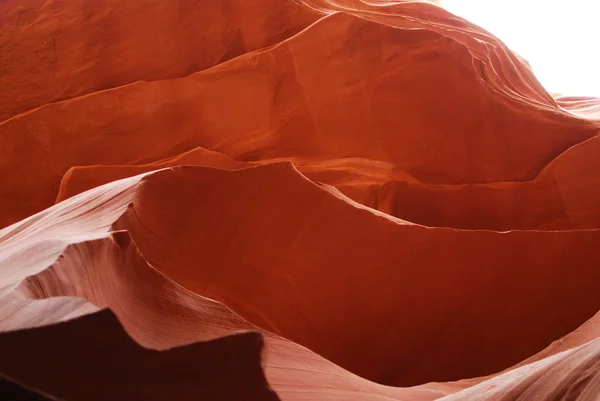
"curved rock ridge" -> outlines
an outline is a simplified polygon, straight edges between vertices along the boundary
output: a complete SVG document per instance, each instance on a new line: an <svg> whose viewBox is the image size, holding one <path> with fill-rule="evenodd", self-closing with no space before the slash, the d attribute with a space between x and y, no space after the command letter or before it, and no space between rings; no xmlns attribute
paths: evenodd
<svg viewBox="0 0 600 401"><path fill-rule="evenodd" d="M114 238L83 242L69 246L55 265L41 273L28 279L19 289L29 297L48 300L67 294L83 297L99 305L108 307L115 312L127 332L138 342L148 348L161 350L202 341L208 341L238 332L258 329L220 304L190 292L158 272L147 264L127 233L116 233ZM434 387L403 389L378 385L353 375L303 347L270 332L264 332L266 348L265 374L270 384L282 399L323 399L363 399L365 392L376 399L401 399L406 396L427 399L437 398L446 393ZM299 383L305 384L299 397Z"/></svg>
<svg viewBox="0 0 600 401"><path fill-rule="evenodd" d="M103 399L153 400L178 399L323 401L596 400L600 395L599 323L600 235L600 99L547 93L526 62L492 34L428 1L337 0L177 1L131 2L76 0L8 0L0 3L0 353L0 392L16 399L98 400Z"/></svg>
<svg viewBox="0 0 600 401"><path fill-rule="evenodd" d="M395 170L420 182L435 184L455 184L529 180L535 178L550 161L570 147L598 134L598 126L591 122L513 101L489 89L474 75L473 56L463 44L431 30L393 28L339 12L322 19L303 32L264 51L250 53L205 71L179 79L146 83L141 82L50 105L0 123L0 173L7 176L0 193L5 212L1 216L5 225L49 206L56 197L61 176L73 165L140 164L171 157L199 146L225 154L239 161L252 161L278 158L324 160L358 157L393 164ZM32 169L25 167L35 162L40 168ZM329 46L314 47L316 41ZM513 132L528 132L525 137ZM51 160L41 155L54 154Z"/></svg>
<svg viewBox="0 0 600 401"><path fill-rule="evenodd" d="M99 305L111 307L134 339L147 347L162 349L188 344L200 340L205 341L227 333L253 328L218 304L193 294L166 278L146 264L127 234L122 232L114 234L114 239L103 239L74 244L68 247L52 267L30 278L19 288L19 292L33 298L42 298L66 295L82 296ZM331 375L339 374L343 371L304 349L267 332L267 348L269 357L266 367L267 378L275 390L286 399L298 399L292 397L297 388L293 383L313 383L313 396L332 396L336 391L328 388L327 383L331 383ZM416 389L398 389L379 387L345 372L346 385L338 384L338 389L356 392L358 396L367 391L372 392L374 399L378 393L395 400L410 396L416 399L434 399L451 390L443 386L430 385ZM307 359L315 360L322 366L311 375L300 368ZM550 347L550 352L556 352L565 348L556 350ZM92 214L99 209L91 209ZM588 322L580 331L592 322ZM295 379L290 382L290 376ZM348 397L348 391L343 396Z"/></svg>
<svg viewBox="0 0 600 401"><path fill-rule="evenodd" d="M45 306L36 310L14 312L17 317L24 315L30 320L20 326L0 320L0 332L31 327L29 322L43 319L42 323L54 323L46 313L53 308L52 301L63 299L64 295L81 297L102 307L110 306L130 336L145 347L162 350L202 341L209 341L242 331L258 329L220 304L190 292L150 267L140 254L127 233L119 230L106 238L94 239L95 230L111 230L98 219L107 211L98 205L103 189L112 190L116 182L70 199L32 218L38 222L47 223L46 216L60 215L52 221L60 226L62 219L70 221L74 240L69 246L64 244L59 258L48 269L40 269L40 273L29 276L13 293ZM365 393L380 400L401 399L406 396L416 399L435 399L447 393L434 387L401 389L378 385L353 375L306 349L276 335L266 332L267 356L266 372L270 383L285 400L330 399L363 399ZM29 238L31 242L47 237L54 227L46 227L41 233L34 230L21 234ZM68 207L78 209L86 214L86 220L80 216L75 218L57 212L69 202ZM19 232L20 224L3 231L4 239L12 237L12 231ZM118 195L124 201L131 200L130 192L123 191ZM6 279L5 284L20 282L21 276ZM142 177L123 181L131 185L137 185ZM24 381L37 379L22 373L17 377ZM112 201L113 205L122 212L121 203ZM69 381L60 383L62 392ZM23 251L20 255L24 260L29 252ZM64 321L65 317L60 316L54 321ZM95 227L88 226L90 222L97 222ZM103 327L95 325L94 331ZM97 386L91 383L92 390Z"/></svg>
<svg viewBox="0 0 600 401"><path fill-rule="evenodd" d="M301 175L287 162L231 171L202 167L178 167L107 184L108 191L120 191L116 197L103 197L121 214L108 212L98 205L104 186L76 196L30 219L41 225L47 215L58 215L66 205L88 213L67 222L77 228L77 219L84 221L80 233L71 228L74 239L95 235L102 230L117 232L127 230L150 265L192 292L220 301L253 324L306 346L338 364L371 380L404 386L494 373L531 355L574 329L597 311L600 300L594 290L598 274L595 264L600 257L596 244L600 231L515 231L508 233L438 229L408 224L358 204L327 186L318 186ZM81 296L101 306L109 306L121 317L118 303L90 294L103 291L101 283L114 283L115 288L128 292L150 279L141 277L133 279L133 289L120 285L106 263L95 269L106 278L96 278L91 273L73 281L84 281L88 289L66 291L60 285L81 266L90 266L94 247L86 251L76 250L57 260L65 273L61 275L35 268L28 275L40 273L28 282L28 293L40 286L33 298L49 296ZM5 236L14 238L13 230L23 237L48 238L53 226L30 234L18 224L5 230ZM175 333L152 326L147 335L177 339ZM445 344L435 339L435 353L425 353L441 330L447 335ZM430 292L445 300L442 305L422 298L422 292ZM115 215L112 225L103 219L92 225L98 215ZM360 343L377 337L377 341L361 352ZM100 261L106 261L111 252L99 249ZM582 256L581 262L569 260L573 250ZM434 270L444 280L430 281ZM483 361L480 354L494 348L503 352L488 352ZM375 322L386 321L385 332ZM26 257L26 250L12 258ZM390 358L400 363L390 367ZM147 290L148 296L161 291Z"/></svg>
<svg viewBox="0 0 600 401"><path fill-rule="evenodd" d="M593 121L600 122L600 99L591 97L562 96L558 95L556 99L558 105L573 114Z"/></svg>
<svg viewBox="0 0 600 401"><path fill-rule="evenodd" d="M474 57L475 74L492 90L515 100L556 112L561 112L552 96L544 89L533 74L527 61L511 50L500 40L482 28L448 12L438 5L422 1L406 0L395 1L331 0L299 0L304 4L323 13L344 12L360 16L370 20L400 28L414 28L431 30L449 37L466 46Z"/></svg>
<svg viewBox="0 0 600 401"><path fill-rule="evenodd" d="M490 229L499 231L520 230L561 230L594 229L600 228L600 189L599 182L600 160L597 156L600 152L600 138L594 137L587 141L570 148L550 163L534 180L526 182L501 182L489 184L443 185L430 185L399 180L389 181L379 187L364 203L394 216L428 226L452 227L466 229Z"/></svg>
<svg viewBox="0 0 600 401"><path fill-rule="evenodd" d="M595 267L597 231L539 232L516 231L506 234L428 228L401 223L332 194L301 176L290 164L281 163L230 172L206 168L180 168L156 173L143 181L131 206L113 228L128 231L150 264L188 289L221 301L253 323L298 342L365 377L388 384L405 385L488 374L517 362L577 327L597 311L600 300L592 291L598 273ZM445 346L438 342L434 360L428 360L419 344L443 329L450 340ZM513 351L491 355L481 362L484 349L510 347ZM431 292L446 300L444 305L422 299L422 292ZM362 352L358 344L366 338L378 338L378 344ZM513 301L520 309L499 320L498 315ZM353 329L331 345L325 340L348 327ZM456 374L459 354L462 363L473 370ZM573 249L586 257L579 262L571 260ZM577 320L577 303L587 306ZM444 255L444 271L438 270L440 255ZM386 321L386 330L382 333L376 321ZM470 327L475 338L465 335L463 327ZM249 287L246 277L252 277L258 284ZM513 336L517 327L520 331L518 344ZM545 304L548 315L536 309ZM418 331L406 331L406 327L420 327ZM389 358L400 363L390 367ZM370 302L355 302L357 296ZM412 366L405 374L401 366ZM506 277L507 268L515 273ZM471 311L468 304L479 306ZM432 274L440 278L431 282ZM225 224L230 219L236 224Z"/></svg>
<svg viewBox="0 0 600 401"><path fill-rule="evenodd" d="M543 104L553 106L554 102L537 81L525 62L489 33L436 6L417 1L380 2L303 0L278 2L271 0L250 3L237 0L228 0L217 3L195 0L171 2L163 1L155 2L150 6L112 1L96 3L83 0L43 2L39 0L20 2L9 0L0 5L5 47L2 54L12 62L4 66L1 84L8 91L5 99L14 99L0 107L0 121L51 102L75 97L141 80L149 81L179 77L210 67L242 54L273 45L301 31L324 15L341 11L362 16L380 22L401 27L422 27L442 32L468 44L479 61L485 64L483 78L493 77L495 84L500 83L524 99L532 98ZM153 28L151 36L139 27L151 24ZM137 22L133 25L128 17L134 15ZM126 37L125 42L111 39ZM128 62L122 62L125 54Z"/></svg>
<svg viewBox="0 0 600 401"><path fill-rule="evenodd" d="M151 81L180 77L208 68L245 53L273 45L297 33L318 19L318 13L291 1L261 0L257 2L238 0L225 0L216 2L196 0L137 2L75 0L71 1L7 0L0 3L1 58L9 61L2 64L0 78L3 95L0 99L0 121L53 102L77 97L142 80Z"/></svg>
<svg viewBox="0 0 600 401"><path fill-rule="evenodd" d="M548 400L568 399L573 400L596 400L600 391L600 375L598 371L600 367L600 338L589 343L517 369L454 394L441 398L440 401L475 400L473 401L514 400L524 401L533 399Z"/></svg>
<svg viewBox="0 0 600 401"><path fill-rule="evenodd" d="M483 229L499 231L520 230L564 230L600 228L600 222L597 211L600 206L600 195L598 181L600 141L595 137L567 150L545 167L534 180L526 182L502 182L486 184L439 185L419 183L394 170L393 164L364 159L335 159L322 162L295 160L296 167L313 181L330 183L357 202L405 220L432 227L450 227L464 229ZM125 177L162 168L180 165L197 165L232 170L260 164L265 162L238 162L220 153L199 147L180 155L160 161L136 166L97 166L71 167L63 177L57 197L58 202L91 188Z"/></svg>

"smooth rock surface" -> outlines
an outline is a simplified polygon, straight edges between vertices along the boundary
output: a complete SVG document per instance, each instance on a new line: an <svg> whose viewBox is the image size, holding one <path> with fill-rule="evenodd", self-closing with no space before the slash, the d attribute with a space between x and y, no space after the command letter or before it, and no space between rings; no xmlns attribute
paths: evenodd
<svg viewBox="0 0 600 401"><path fill-rule="evenodd" d="M0 376L13 396L68 400L123 399L305 400L590 401L600 398L600 269L600 99L550 94L539 84L526 61L488 32L430 2L341 0L174 1L6 0L0 4Z"/></svg>

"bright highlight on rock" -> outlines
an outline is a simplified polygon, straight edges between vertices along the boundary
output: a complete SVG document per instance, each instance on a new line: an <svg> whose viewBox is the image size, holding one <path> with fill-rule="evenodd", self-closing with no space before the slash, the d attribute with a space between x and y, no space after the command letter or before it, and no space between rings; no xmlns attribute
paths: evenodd
<svg viewBox="0 0 600 401"><path fill-rule="evenodd" d="M529 61L537 77L549 91L570 96L600 96L600 80L597 75L600 70L600 53L598 49L598 19L600 15L600 2L592 0L549 1L545 0L441 0L440 3L453 13L468 19L495 34L511 48Z"/></svg>

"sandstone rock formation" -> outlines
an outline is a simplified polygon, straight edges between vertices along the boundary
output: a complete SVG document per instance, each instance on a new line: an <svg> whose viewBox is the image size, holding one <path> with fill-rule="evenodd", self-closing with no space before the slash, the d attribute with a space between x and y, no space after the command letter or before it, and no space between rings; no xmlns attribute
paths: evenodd
<svg viewBox="0 0 600 401"><path fill-rule="evenodd" d="M427 1L304 0L212 1L192 0L137 2L74 0L0 2L0 283L0 386L18 395L59 400L419 400L596 400L600 395L600 246L600 99L551 96L537 81L527 63L489 33Z"/></svg>

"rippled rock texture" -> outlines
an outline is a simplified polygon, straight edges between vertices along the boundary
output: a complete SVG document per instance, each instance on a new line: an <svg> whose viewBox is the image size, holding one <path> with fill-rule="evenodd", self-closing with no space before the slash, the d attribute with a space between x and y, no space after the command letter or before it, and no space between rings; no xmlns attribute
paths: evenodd
<svg viewBox="0 0 600 401"><path fill-rule="evenodd" d="M444 400L597 400L600 395L600 135L600 99L552 96L538 83L526 62L489 33L432 3L347 0L180 0L172 1L8 0L0 3L0 256L0 388L15 399L94 400Z"/></svg>

